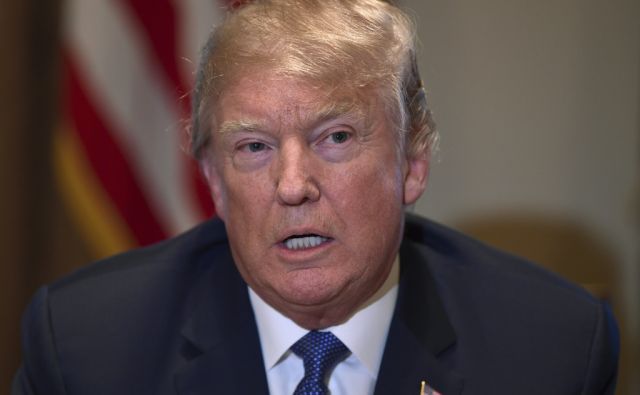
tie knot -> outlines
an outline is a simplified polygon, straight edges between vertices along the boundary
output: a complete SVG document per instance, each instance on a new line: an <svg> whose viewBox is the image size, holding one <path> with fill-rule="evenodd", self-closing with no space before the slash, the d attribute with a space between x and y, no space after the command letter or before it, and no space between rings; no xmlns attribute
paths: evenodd
<svg viewBox="0 0 640 395"><path fill-rule="evenodd" d="M291 347L292 351L303 359L305 373L304 377L296 389L293 395L304 394L327 394L328 390L325 381L329 373L335 366L340 361L346 357L349 353L348 348L334 335L330 332L311 331L304 336Z"/></svg>

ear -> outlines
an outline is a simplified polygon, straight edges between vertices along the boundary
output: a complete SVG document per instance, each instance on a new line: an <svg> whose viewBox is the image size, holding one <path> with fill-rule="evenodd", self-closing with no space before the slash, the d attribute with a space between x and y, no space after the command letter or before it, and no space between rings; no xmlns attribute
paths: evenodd
<svg viewBox="0 0 640 395"><path fill-rule="evenodd" d="M425 190L428 178L430 158L428 153L422 153L411 158L407 158L407 167L404 182L404 204L409 205L415 203Z"/></svg>
<svg viewBox="0 0 640 395"><path fill-rule="evenodd" d="M223 182L220 174L213 160L209 156L200 162L201 168L205 176L215 206L216 214L220 219L224 221L226 217L226 200L225 196L226 194L223 186Z"/></svg>

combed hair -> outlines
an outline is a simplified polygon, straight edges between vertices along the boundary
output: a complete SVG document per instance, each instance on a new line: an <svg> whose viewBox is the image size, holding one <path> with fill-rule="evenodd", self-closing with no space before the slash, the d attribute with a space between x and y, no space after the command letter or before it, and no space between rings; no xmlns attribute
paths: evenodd
<svg viewBox="0 0 640 395"><path fill-rule="evenodd" d="M399 134L398 144L411 157L432 148L436 141L435 125L427 105L425 92L417 68L415 50L415 29L411 20L398 8L381 0L254 0L227 15L223 23L213 31L203 49L197 74L192 106L191 153L197 160L201 160L210 141L214 105L227 86L251 70L264 70L280 76L292 77L321 86L329 92L334 89L352 89L355 96L374 91L382 99L389 118Z"/></svg>

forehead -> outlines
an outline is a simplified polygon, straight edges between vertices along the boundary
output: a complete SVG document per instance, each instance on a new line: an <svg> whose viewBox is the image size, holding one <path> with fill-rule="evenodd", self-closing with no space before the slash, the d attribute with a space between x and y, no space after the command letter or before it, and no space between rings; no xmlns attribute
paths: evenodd
<svg viewBox="0 0 640 395"><path fill-rule="evenodd" d="M214 108L216 123L219 128L222 123L239 118L244 118L266 122L273 121L289 123L297 123L335 117L343 115L349 115L367 118L377 106L377 98L372 89L362 90L351 88L346 84L339 86L329 86L315 83L291 77L284 77L266 73L241 77L228 85L227 89L221 94Z"/></svg>

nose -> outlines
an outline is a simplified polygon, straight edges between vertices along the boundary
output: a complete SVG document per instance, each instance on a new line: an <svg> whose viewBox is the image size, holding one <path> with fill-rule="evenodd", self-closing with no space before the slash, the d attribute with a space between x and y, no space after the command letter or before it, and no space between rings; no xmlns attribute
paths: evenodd
<svg viewBox="0 0 640 395"><path fill-rule="evenodd" d="M313 169L311 154L303 142L295 140L286 142L282 145L278 154L277 163L275 167L276 191L278 202L284 205L299 205L309 202L317 201L320 196L320 190L312 174L318 169Z"/></svg>

